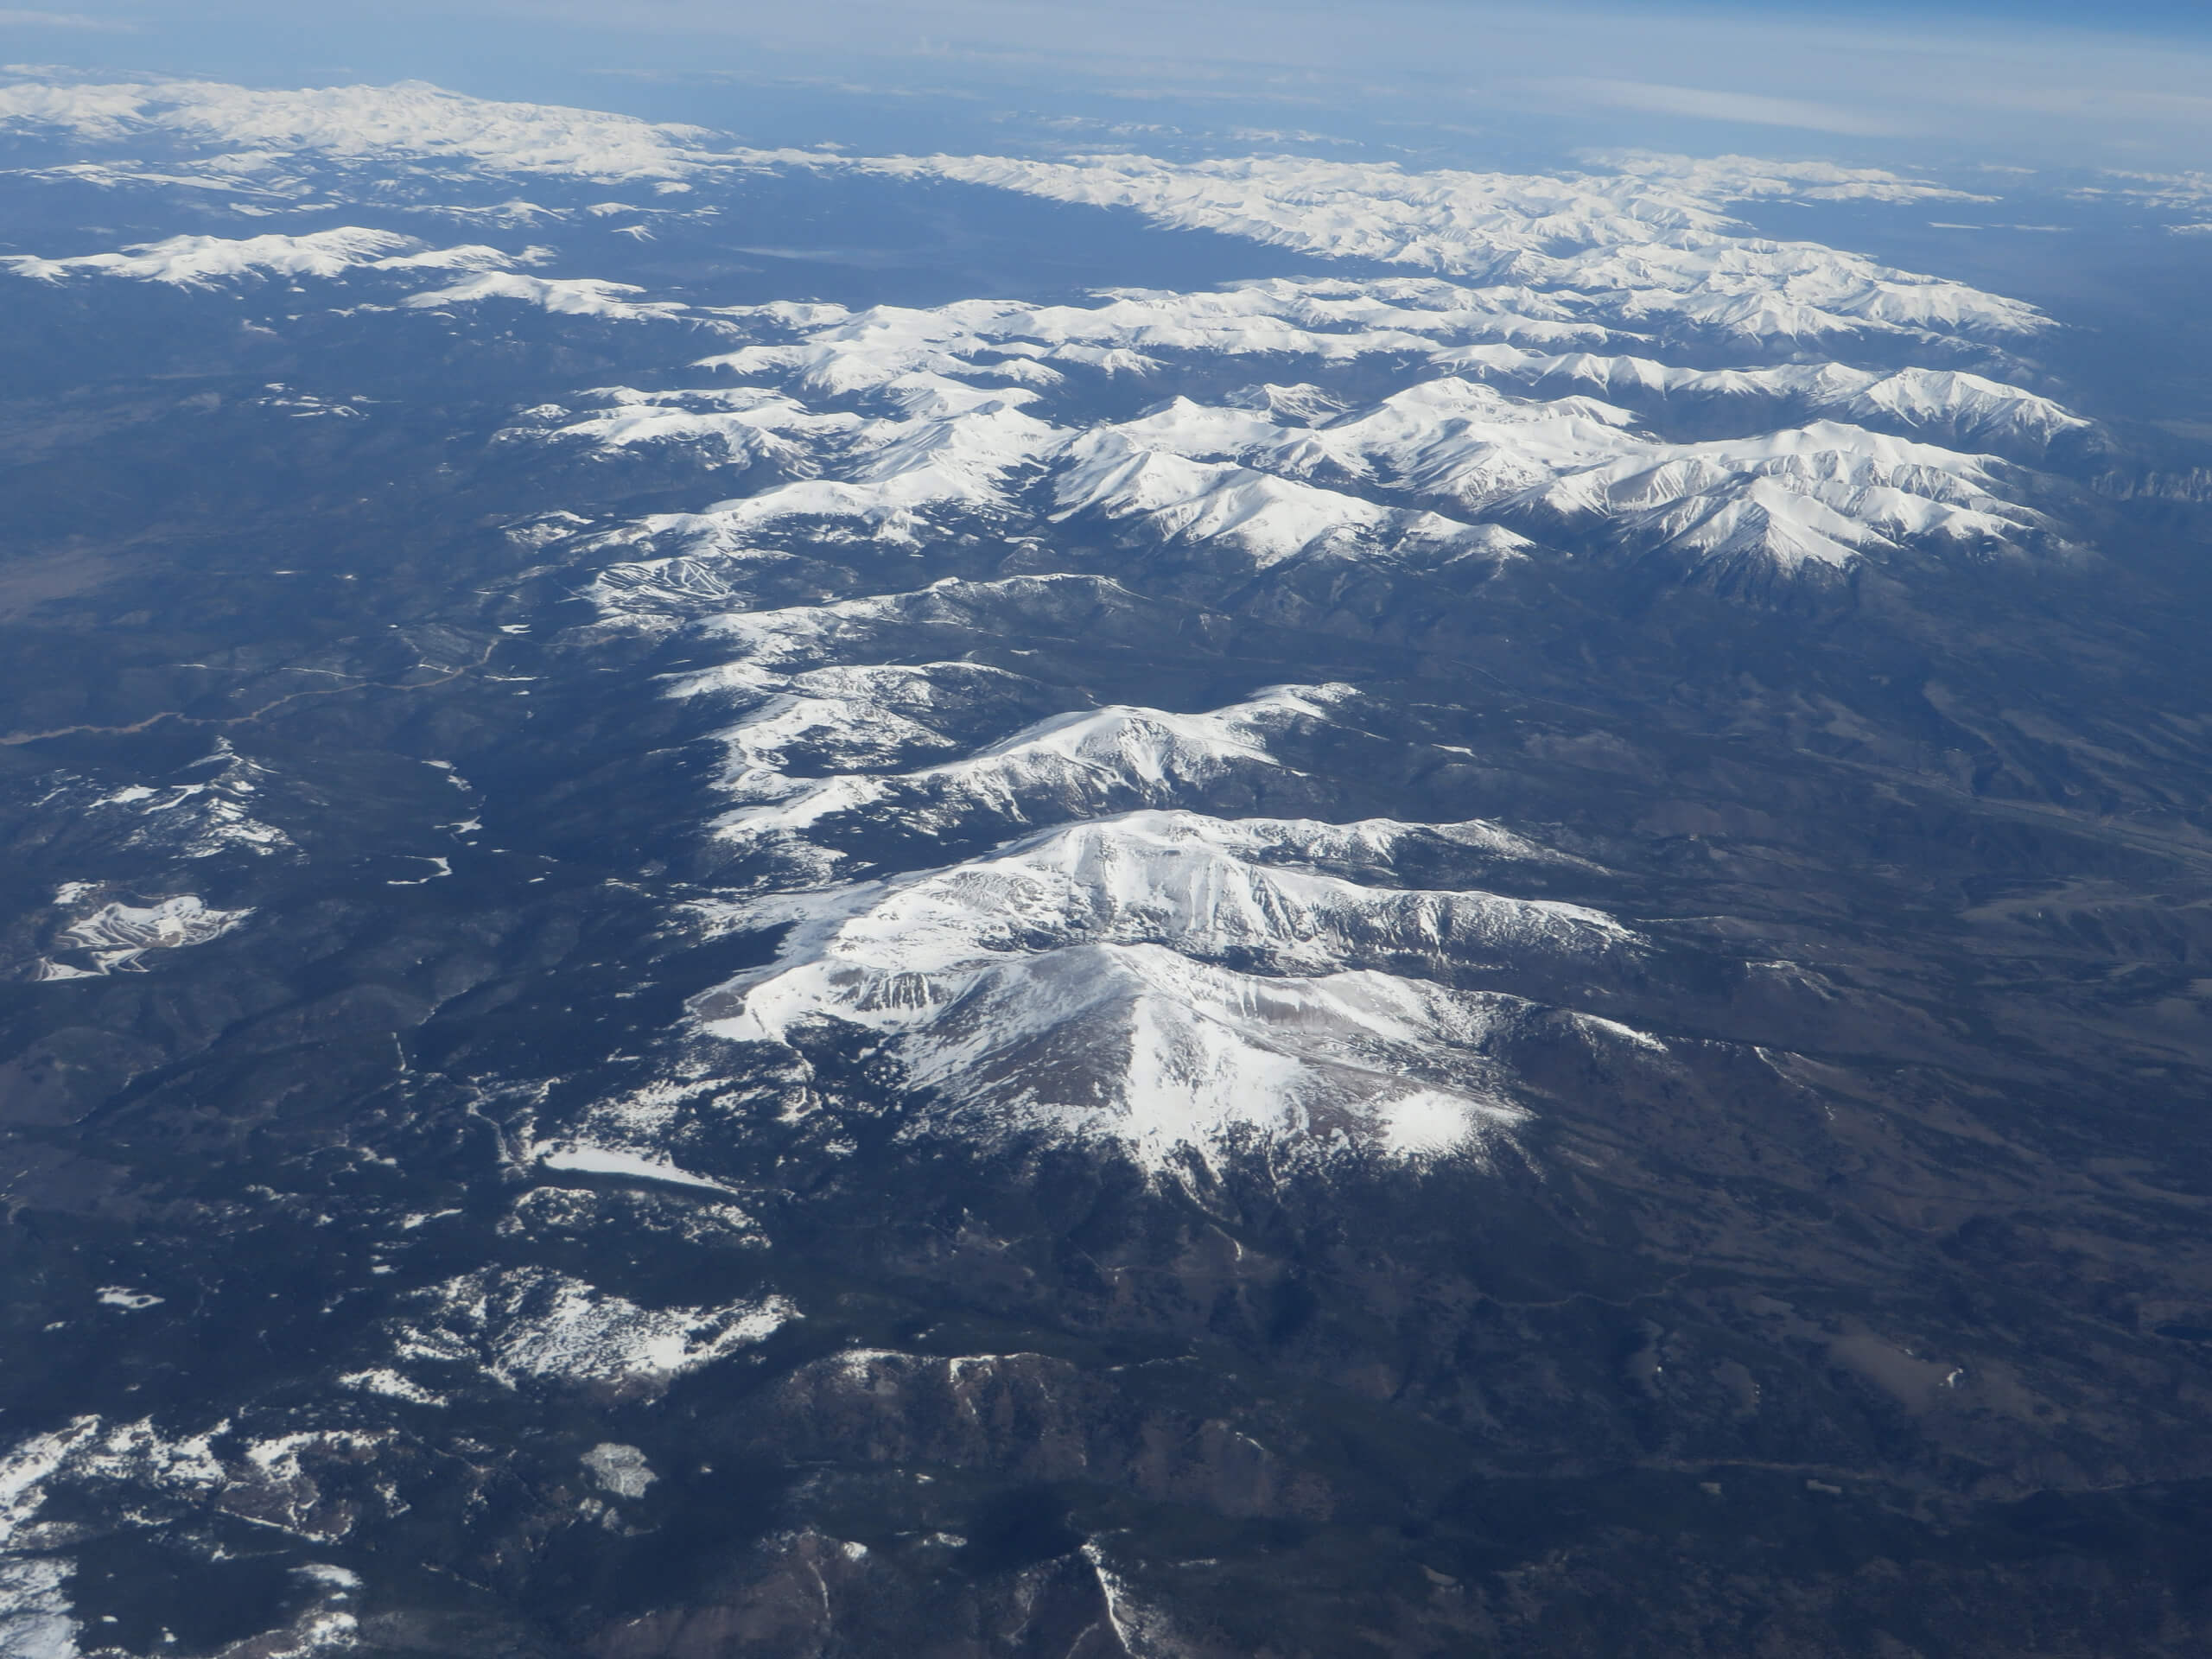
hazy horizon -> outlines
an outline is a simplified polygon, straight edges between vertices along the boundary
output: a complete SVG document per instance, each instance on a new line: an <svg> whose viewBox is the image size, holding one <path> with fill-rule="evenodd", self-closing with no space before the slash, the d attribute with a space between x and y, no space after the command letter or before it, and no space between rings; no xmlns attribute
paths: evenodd
<svg viewBox="0 0 2212 1659"><path fill-rule="evenodd" d="M1806 9L1572 7L1394 0L1357 12L1223 0L1170 7L1148 0L1108 14L1001 0L936 0L924 6L844 0L801 8L676 0L627 10L619 21L578 0L474 0L452 6L325 6L310 17L256 0L188 9L156 0L90 0L67 10L0 9L0 57L19 71L194 75L256 82L429 79L469 94L576 103L715 124L758 139L802 140L809 105L867 105L884 138L904 148L964 140L1026 117L1066 120L1122 141L1199 120L1304 145L1402 146L1408 156L1541 154L1581 145L1647 144L1700 153L1734 150L1889 165L2004 164L2153 171L2212 166L2212 32L2200 9L2152 3L2102 11L2099 28L2057 22L2060 7L2027 3Z"/></svg>

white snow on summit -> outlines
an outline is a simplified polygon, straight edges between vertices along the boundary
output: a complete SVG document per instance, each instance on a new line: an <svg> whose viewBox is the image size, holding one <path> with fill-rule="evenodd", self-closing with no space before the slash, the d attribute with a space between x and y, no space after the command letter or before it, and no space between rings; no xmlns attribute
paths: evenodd
<svg viewBox="0 0 2212 1659"><path fill-rule="evenodd" d="M890 823L906 833L934 838L963 832L1001 836L1020 828L1196 800L1205 791L1277 795L1294 791L1298 779L1268 751L1268 739L1300 721L1326 722L1332 705L1353 694L1344 686L1268 688L1247 702L1192 715L1128 705L1073 710L1039 721L960 758L909 771L844 770L827 777L791 776L764 762L782 760L791 735L785 698L772 699L761 720L741 722L723 738L746 762L726 773L726 788L745 804L715 821L715 834L738 849L772 859L771 868L826 877L844 858L820 844L826 834ZM885 728L875 707L859 703L815 729L826 734ZM829 745L810 744L809 759L819 766ZM925 747L902 731L902 749ZM946 741L916 728L925 743Z"/></svg>
<svg viewBox="0 0 2212 1659"><path fill-rule="evenodd" d="M60 130L94 142L116 143L148 136L248 151L306 152L346 162L416 158L498 170L608 180L676 181L723 156L702 154L704 130L581 109L470 98L420 82L291 90L262 90L204 81L157 79L111 84L20 84L0 87L0 130Z"/></svg>
<svg viewBox="0 0 2212 1659"><path fill-rule="evenodd" d="M544 1170L619 1177L677 1187L732 1195L734 1190L718 1182L690 1173L662 1159L623 1149L594 1146L578 1146L537 1153L537 1165Z"/></svg>
<svg viewBox="0 0 2212 1659"><path fill-rule="evenodd" d="M1686 444L1660 443L1631 429L1626 412L1579 397L1540 404L1515 402L1482 385L1447 378L1423 383L1315 427L1279 426L1246 411L1209 410L1181 400L1153 416L1091 435L1086 444L1156 445L1173 454L1230 452L1243 464L1285 472L1335 476L1448 503L1466 514L1503 513L1510 522L1539 507L1566 520L1601 519L1634 545L1704 557L1759 553L1785 569L1810 560L1843 565L1863 551L1913 539L2015 544L2042 532L2038 515L1999 499L1988 460L1829 421L1747 438ZM1359 498L1337 497L1366 511L1363 528L1374 529L1382 514ZM1401 528L1397 540L1421 539Z"/></svg>
<svg viewBox="0 0 2212 1659"><path fill-rule="evenodd" d="M23 255L0 257L0 264L26 278L58 284L78 274L118 276L191 288L209 286L219 280L263 275L335 278L358 268L386 272L454 270L493 271L546 257L547 250L534 247L515 255L480 244L435 249L412 237L383 230L351 226L298 235L275 233L240 238L187 234L109 252L57 258Z"/></svg>
<svg viewBox="0 0 2212 1659"><path fill-rule="evenodd" d="M1403 277L1253 282L1205 294L1113 290L1087 307L976 300L928 309L784 305L723 309L714 320L760 338L695 365L738 381L648 391L613 386L582 395L598 409L526 410L502 440L576 445L607 457L645 448L687 454L699 465L759 467L744 495L635 521L601 540L658 555L601 578L602 598L629 582L651 610L674 582L706 599L719 561L819 554L842 539L920 548L947 534L1054 536L1054 523L1079 520L1260 569L1290 560L1502 561L1529 554L1560 528L1593 522L1622 545L1702 563L1751 558L1786 569L1840 565L1911 543L1978 550L2049 544L2043 520L2009 495L2022 480L1983 456L1892 435L1901 432L1996 446L2037 458L2093 426L2049 398L1961 369L1859 368L1837 362L1691 369L1643 354L1536 351L1511 340L1497 320L1532 304L1556 346L1608 335L1591 302ZM1090 399L1099 376L1173 387L1192 371L1218 385L1224 366L1248 355L1287 377L1197 398L1175 395L1130 419L1100 419ZM1693 408L1702 429L1739 424L1744 436L1669 442L1643 425ZM1378 398L1371 389L1378 367L1402 384ZM1335 390L1356 363L1363 397Z"/></svg>
<svg viewBox="0 0 2212 1659"><path fill-rule="evenodd" d="M1409 173L1395 166L1274 156L1174 163L1140 156L1105 155L1051 162L995 156L847 159L829 152L760 151L728 145L703 130L585 110L466 98L423 83L273 91L178 79L98 84L19 82L0 87L0 130L60 135L107 146L147 138L207 151L187 181L206 188L262 181L277 196L306 188L285 171L311 163L346 178L374 166L391 174L499 178L520 174L644 183L665 191L773 168L953 180L1066 201L1131 208L1162 224L1224 232L1322 255L1375 259L1600 303L1627 326L1675 327L1746 339L1782 340L1859 334L1993 340L2032 334L2049 325L2031 306L1828 248L1753 236L1723 210L1732 200L1772 198L1921 200L1962 194L1874 170L1723 157L1702 161L1630 154L1609 158L1613 170L1553 176L1448 171ZM1068 344L1068 361L1100 348Z"/></svg>
<svg viewBox="0 0 2212 1659"><path fill-rule="evenodd" d="M1464 375L1532 388L1572 388L1633 404L1650 397L1790 405L1836 420L1861 423L1890 422L1971 442L2012 442L2038 451L2063 434L2088 431L2093 424L2049 398L1968 372L1916 368L1878 372L1835 363L1719 370L1683 368L1637 355L1538 354L1503 344L1483 344L1440 353L1433 360Z"/></svg>
<svg viewBox="0 0 2212 1659"><path fill-rule="evenodd" d="M461 1276L422 1294L423 1313L398 1333L402 1361L448 1361L475 1366L507 1388L538 1382L653 1390L676 1376L760 1343L800 1314L775 1295L721 1307L648 1308L547 1268L486 1269Z"/></svg>
<svg viewBox="0 0 2212 1659"><path fill-rule="evenodd" d="M816 770L868 770L892 766L903 758L954 747L934 718L939 709L963 712L1000 689L986 683L1013 676L971 664L938 663L921 664L855 664L810 669L784 679L765 675L741 689L762 694L762 702L717 735L726 749L721 785L739 798L778 798L805 787L791 772L796 751ZM723 674L678 683L677 696L738 690L740 683Z"/></svg>
<svg viewBox="0 0 2212 1659"><path fill-rule="evenodd" d="M1684 324L1731 336L1802 338L1857 333L2002 338L2032 334L2050 325L2035 308L1949 280L1904 271L1818 245L1754 237L1718 208L1712 180L1630 173L1554 177L1451 172L1408 173L1394 164L1326 162L1299 157L1237 158L1179 163L1118 154L1060 162L950 156L868 164L883 171L946 177L1073 202L1132 208L1162 225L1232 233L1316 253L1365 258L1591 296L1628 319Z"/></svg>
<svg viewBox="0 0 2212 1659"><path fill-rule="evenodd" d="M1061 448L1070 434L1023 411L1020 398L945 382L928 397L891 416L855 420L779 408L768 400L726 417L675 411L668 404L701 397L690 391L658 400L666 412L646 427L644 394L626 416L571 423L539 435L554 440L581 437L611 450L642 442L688 442L724 461L758 457L778 462L797 477L751 494L711 504L696 512L658 515L634 526L632 540L650 541L673 537L689 549L739 547L756 531L794 521L851 519L862 535L908 543L933 532L937 514L1003 514L1010 510L1006 482ZM528 429L512 428L505 435L525 439Z"/></svg>
<svg viewBox="0 0 2212 1659"><path fill-rule="evenodd" d="M1474 288L1434 277L1401 276L1359 281L1338 277L1257 278L1196 292L1139 289L1102 289L1093 305L1045 305L1011 300L971 300L927 308L878 305L857 313L836 305L724 308L716 315L783 340L704 360L698 366L798 376L803 389L819 393L880 388L913 373L995 378L1034 387L1054 385L1068 367L1122 374L1157 370L1160 353L1315 356L1332 359L1431 349L1440 342L1497 339L1544 342L1596 342L1610 333L1580 296L1546 296L1523 287Z"/></svg>
<svg viewBox="0 0 2212 1659"><path fill-rule="evenodd" d="M1529 548L1527 537L1491 527L1487 537L1451 518L1390 516L1361 497L1318 490L1295 497L1246 487L1243 521L1223 512L1209 522L1165 485L1138 473L1127 457L1154 446L1173 456L1228 453L1241 465L1274 473L1337 478L1424 500L1440 500L1465 516L1496 515L1541 533L1538 509L1567 521L1598 518L1631 546L1683 554L1690 563L1735 554L1762 556L1783 569L1809 561L1845 565L1863 552L1913 540L2016 546L2045 536L2039 515L1999 497L1991 461L1827 420L1747 438L1688 443L1662 443L1632 429L1626 412L1580 397L1535 404L1513 401L1479 384L1451 378L1422 383L1316 426L1278 425L1242 410L1213 410L1180 400L1157 414L1094 434L1068 451L1071 460L1104 453L1121 461L1122 498L1096 485L1084 495L1063 480L1061 500L1124 516L1164 499L1161 530L1236 540L1274 555L1355 530L1407 551L1427 544L1508 554ZM1273 512L1296 527L1263 538L1245 527ZM1324 496L1345 505L1333 524L1318 502Z"/></svg>
<svg viewBox="0 0 2212 1659"><path fill-rule="evenodd" d="M811 443L854 431L861 425L861 416L849 412L817 413L787 395L753 387L688 389L657 393L613 386L585 395L607 405L575 417L565 408L553 411L554 425L512 427L499 435L508 441L573 442L602 455L661 446L690 446L727 465L767 461L795 472L808 467Z"/></svg>
<svg viewBox="0 0 2212 1659"><path fill-rule="evenodd" d="M329 277L421 245L413 239L389 231L347 227L297 236L274 234L235 239L201 235L181 235L111 252L54 259L14 255L1 261L19 276L56 283L76 273L110 275L184 286L204 286L217 279L260 272Z"/></svg>
<svg viewBox="0 0 2212 1659"><path fill-rule="evenodd" d="M429 309L503 300L536 306L551 313L624 321L656 321L682 317L689 308L681 302L639 299L646 290L634 284L587 278L546 278L508 271L485 271L451 286L408 296L401 303L410 309Z"/></svg>
<svg viewBox="0 0 2212 1659"><path fill-rule="evenodd" d="M1530 964L1546 973L1597 971L1634 956L1637 936L1599 912L1571 905L1389 886L1394 860L1409 841L1465 836L1486 849L1497 839L1491 829L1213 818L1186 812L1143 812L1046 832L946 869L750 903L731 918L751 925L791 925L775 963L696 1000L702 1031L721 1039L802 1045L823 1020L875 1033L912 1086L997 1134L1022 1126L1113 1138L1154 1164L1183 1146L1201 1151L1238 1130L1434 1153L1477 1141L1522 1116L1483 1046L1492 1032L1527 1015L1528 1004L1451 986L1467 974Z"/></svg>
<svg viewBox="0 0 2212 1659"><path fill-rule="evenodd" d="M1109 636L1122 617L1158 613L1158 604L1108 578L1079 573L1054 573L981 582L946 578L917 589L763 611L733 610L701 624L705 639L731 657L727 663L683 676L671 685L677 695L760 691L774 672L831 666L855 650L876 651L886 634L903 634L922 647L936 642L963 648L977 640L1019 633L1049 639L1085 632Z"/></svg>
<svg viewBox="0 0 2212 1659"><path fill-rule="evenodd" d="M210 942L235 929L252 913L251 909L220 910L188 893L137 906L113 900L67 925L56 944L57 957L41 961L33 975L36 979L53 981L144 970L143 958L150 952L185 948Z"/></svg>
<svg viewBox="0 0 2212 1659"><path fill-rule="evenodd" d="M75 779L61 785L47 799L55 804L67 804L90 826L105 830L112 823L126 824L120 844L128 849L156 850L194 861L238 852L261 858L299 849L284 830L256 817L257 798L272 772L219 739L213 751L183 769L187 780L153 785L134 783L97 794Z"/></svg>
<svg viewBox="0 0 2212 1659"><path fill-rule="evenodd" d="M1878 168L1849 168L1825 162L1786 162L1735 155L1707 157L1630 149L1581 152L1581 160L1618 173L1685 189L1700 199L1721 205L1751 200L1866 200L1896 203L1941 201L1986 203L1996 199Z"/></svg>
<svg viewBox="0 0 2212 1659"><path fill-rule="evenodd" d="M1688 556L1692 561L1750 557L1787 570L1808 563L1846 566L1867 550L1914 540L2013 546L2046 531L2041 516L1993 495L1988 467L1981 459L1825 421L1751 440L1669 447L1662 451L1626 454L1602 467L1567 474L1532 498L1563 518L1607 519L1616 534L1638 546Z"/></svg>
<svg viewBox="0 0 2212 1659"><path fill-rule="evenodd" d="M1195 460L1168 447L1140 442L1125 427L1089 433L1066 448L1066 468L1055 479L1055 499L1061 518L1091 511L1112 520L1141 520L1158 538L1217 545L1242 551L1260 569L1306 552L1347 552L1389 545L1394 551L1432 550L1447 557L1468 553L1498 556L1518 550L1522 539L1495 526L1473 526L1423 510L1382 506L1362 498L1239 465Z"/></svg>

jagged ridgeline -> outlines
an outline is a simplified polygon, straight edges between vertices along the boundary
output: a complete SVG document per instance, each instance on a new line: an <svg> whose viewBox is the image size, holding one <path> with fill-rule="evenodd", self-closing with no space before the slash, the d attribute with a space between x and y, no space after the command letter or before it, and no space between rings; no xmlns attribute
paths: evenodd
<svg viewBox="0 0 2212 1659"><path fill-rule="evenodd" d="M2056 372L2095 321L1762 227L1782 213L1965 212L1993 187L1822 164L1620 154L1541 177L1271 156L887 157L745 149L704 130L405 86L309 91L21 79L0 86L10 480L21 546L0 569L7 848L0 1123L7 1137L0 1652L25 1655L936 1656L2188 1654L2201 1650L2212 1285L2194 1107L2211 1075L2202 504L2179 411L2102 405ZM2147 216L2202 211L2187 180L2111 186Z"/></svg>

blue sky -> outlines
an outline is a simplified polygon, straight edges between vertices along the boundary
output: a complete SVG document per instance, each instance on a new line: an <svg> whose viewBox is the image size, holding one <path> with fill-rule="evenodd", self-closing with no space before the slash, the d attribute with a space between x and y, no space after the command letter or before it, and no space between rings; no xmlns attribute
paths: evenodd
<svg viewBox="0 0 2212 1659"><path fill-rule="evenodd" d="M417 77L486 95L536 97L712 121L760 140L810 141L834 119L875 126L854 142L974 143L1012 111L1110 137L1116 127L1270 130L1371 146L1512 157L1584 144L1834 156L1873 162L2159 168L2212 167L2212 4L2206 0L1942 0L1942 3L1665 4L1646 0L1118 0L1113 6L1052 0L62 0L49 9L0 9L0 60L297 82Z"/></svg>

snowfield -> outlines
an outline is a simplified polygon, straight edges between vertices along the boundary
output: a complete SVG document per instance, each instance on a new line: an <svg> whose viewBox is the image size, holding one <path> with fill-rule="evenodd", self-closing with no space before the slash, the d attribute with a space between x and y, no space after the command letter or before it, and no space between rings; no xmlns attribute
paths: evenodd
<svg viewBox="0 0 2212 1659"><path fill-rule="evenodd" d="M2007 494L2016 480L2007 463L1916 435L1982 439L2033 454L2090 424L2047 398L1964 371L1864 371L1837 364L1735 371L1679 370L1649 358L1535 354L1493 340L1481 314L1439 309L1420 335L1396 325L1377 339L1356 306L1351 331L1275 333L1285 314L1305 315L1312 293L1246 288L1224 295L1180 296L1192 313L1218 319L1215 301L1268 302L1254 353L1298 353L1306 380L1258 383L1218 404L1174 395L1133 420L1053 418L1089 376L1135 374L1166 390L1175 373L1150 355L1141 369L1055 363L1064 344L1131 302L1110 296L1083 324L1007 306L752 318L750 325L803 338L715 354L698 367L768 385L597 391L590 413L561 408L508 429L509 442L580 445L610 454L656 447L767 470L768 480L744 496L642 521L620 533L657 551L730 553L840 524L861 537L913 545L962 525L1096 520L1224 555L1253 569L1311 557L1384 557L1427 563L1527 556L1549 527L1599 520L1620 543L1683 559L1840 567L1904 544L2044 550L2055 544L2040 514ZM1679 443L1657 437L1629 407L1583 394L1518 397L1494 381L1559 390L1576 382L1639 401L1725 408L1749 429L1742 436ZM1440 368L1363 407L1328 389L1333 365L1415 349ZM1153 332L1169 297L1150 294L1101 350L1159 353ZM1767 428L1760 417L1810 412L1819 419Z"/></svg>
<svg viewBox="0 0 2212 1659"><path fill-rule="evenodd" d="M1387 886L1408 843L1447 840L1496 850L1516 841L1487 824L1441 827L1214 817L1168 810L1083 823L1013 842L984 857L938 870L742 904L721 918L726 926L789 926L776 962L698 999L694 1012L709 1037L803 1048L825 1023L873 1032L896 1057L909 1085L986 1134L1024 1127L1107 1135L1154 1163L1243 1132L1431 1154L1479 1141L1521 1117L1489 1048L1500 1032L1535 1018L1526 1000L1461 988L1488 975L1559 983L1623 969L1639 950L1635 933L1602 913L1573 905Z"/></svg>

